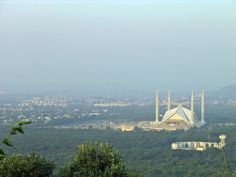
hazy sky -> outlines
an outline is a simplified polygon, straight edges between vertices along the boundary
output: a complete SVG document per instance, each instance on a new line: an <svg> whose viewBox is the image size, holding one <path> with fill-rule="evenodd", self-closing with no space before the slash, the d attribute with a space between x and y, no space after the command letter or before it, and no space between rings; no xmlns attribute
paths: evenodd
<svg viewBox="0 0 236 177"><path fill-rule="evenodd" d="M128 0L76 0L46 0L42 1L38 0L0 0L0 89L47 90L67 90L76 89L93 91L106 90L122 91L129 90L154 90L158 87L161 91L170 88L174 90L180 90L203 89L210 90L230 84L236 84L236 1L222 0Z"/></svg>

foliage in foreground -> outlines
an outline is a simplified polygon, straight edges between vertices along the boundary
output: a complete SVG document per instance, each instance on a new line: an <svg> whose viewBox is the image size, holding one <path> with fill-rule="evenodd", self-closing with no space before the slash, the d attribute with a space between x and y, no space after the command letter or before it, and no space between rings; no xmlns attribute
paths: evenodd
<svg viewBox="0 0 236 177"><path fill-rule="evenodd" d="M77 155L75 159L68 165L61 169L58 176L61 177L79 177L83 176L90 177L124 177L137 176L137 175L130 172L126 169L124 164L123 161L118 153L119 152L114 151L111 145L107 144L97 143L93 144L83 144L79 146L78 154Z"/></svg>
<svg viewBox="0 0 236 177"><path fill-rule="evenodd" d="M112 146L107 144L101 144L96 143L94 144L83 144L79 146L79 151L77 156L75 160L65 167L61 169L58 176L61 177L99 177L125 177L138 176L126 170L123 162L119 154L115 151L113 151ZM53 174L54 164L51 162L45 159L40 155L36 153L32 153L27 155L19 155L7 156L1 147L0 148L0 177L51 177ZM0 142L0 146L3 144L9 147L12 147L11 136L19 133L24 134L24 129L23 131L22 125L29 124L32 122L28 121L21 121L16 124L11 130L9 134Z"/></svg>
<svg viewBox="0 0 236 177"><path fill-rule="evenodd" d="M12 147L13 145L11 140L11 136L13 136L17 134L18 133L24 134L24 131L22 126L27 124L31 124L33 122L26 120L22 120L24 121L17 122L15 126L12 127L9 133L9 135L8 133L0 143L0 162L7 158L7 156L4 151L1 147L1 145L5 145L9 147Z"/></svg>
<svg viewBox="0 0 236 177"><path fill-rule="evenodd" d="M50 161L46 160L40 155L36 153L32 153L30 154L25 156L19 155L14 155L11 157L5 158L0 165L0 176L3 177L48 177L52 176L53 168L54 170L54 165Z"/></svg>

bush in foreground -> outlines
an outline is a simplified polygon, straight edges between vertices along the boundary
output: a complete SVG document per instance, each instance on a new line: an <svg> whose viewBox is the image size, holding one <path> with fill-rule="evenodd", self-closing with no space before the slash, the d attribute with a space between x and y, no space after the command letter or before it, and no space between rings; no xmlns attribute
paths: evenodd
<svg viewBox="0 0 236 177"><path fill-rule="evenodd" d="M51 177L54 168L54 164L49 161L45 159L40 155L36 153L31 153L33 154L25 155L26 156L20 155L14 155L3 160L0 165L0 177Z"/></svg>
<svg viewBox="0 0 236 177"><path fill-rule="evenodd" d="M108 144L96 143L94 144L83 144L79 146L78 154L77 155L75 159L68 165L63 168L59 171L59 177L85 177L83 176L90 177L125 177L138 176L134 174L129 172L125 167L123 161L120 156L117 152L113 150L112 146Z"/></svg>

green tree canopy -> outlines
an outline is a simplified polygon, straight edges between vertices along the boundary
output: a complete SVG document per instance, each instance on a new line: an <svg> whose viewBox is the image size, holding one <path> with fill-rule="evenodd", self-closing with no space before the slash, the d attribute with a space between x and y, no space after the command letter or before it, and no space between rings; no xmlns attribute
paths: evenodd
<svg viewBox="0 0 236 177"><path fill-rule="evenodd" d="M85 177L83 176L90 177L123 177L136 176L135 174L131 173L127 170L126 169L122 159L121 158L118 152L114 151L111 145L107 144L97 143L93 143L95 144L85 144L79 145L79 148L78 153L75 159L68 165L61 169L59 173L59 177Z"/></svg>
<svg viewBox="0 0 236 177"><path fill-rule="evenodd" d="M32 153L24 156L22 155L14 155L11 157L5 158L0 165L0 177L48 177L52 176L52 172L54 168L54 164L47 160L37 153Z"/></svg>

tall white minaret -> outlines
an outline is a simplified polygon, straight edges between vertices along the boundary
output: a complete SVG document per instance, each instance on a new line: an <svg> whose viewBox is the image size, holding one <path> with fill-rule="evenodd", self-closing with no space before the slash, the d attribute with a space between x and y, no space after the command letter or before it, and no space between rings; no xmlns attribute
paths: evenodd
<svg viewBox="0 0 236 177"><path fill-rule="evenodd" d="M168 95L168 111L170 111L171 107L171 101L170 90L169 88Z"/></svg>
<svg viewBox="0 0 236 177"><path fill-rule="evenodd" d="M204 124L205 123L204 114L204 103L205 105L204 100L204 91L202 91L201 100L201 124Z"/></svg>
<svg viewBox="0 0 236 177"><path fill-rule="evenodd" d="M191 101L191 117L193 121L194 113L194 92L192 90Z"/></svg>
<svg viewBox="0 0 236 177"><path fill-rule="evenodd" d="M155 119L156 123L159 123L159 98L158 89L156 92L156 121Z"/></svg>

